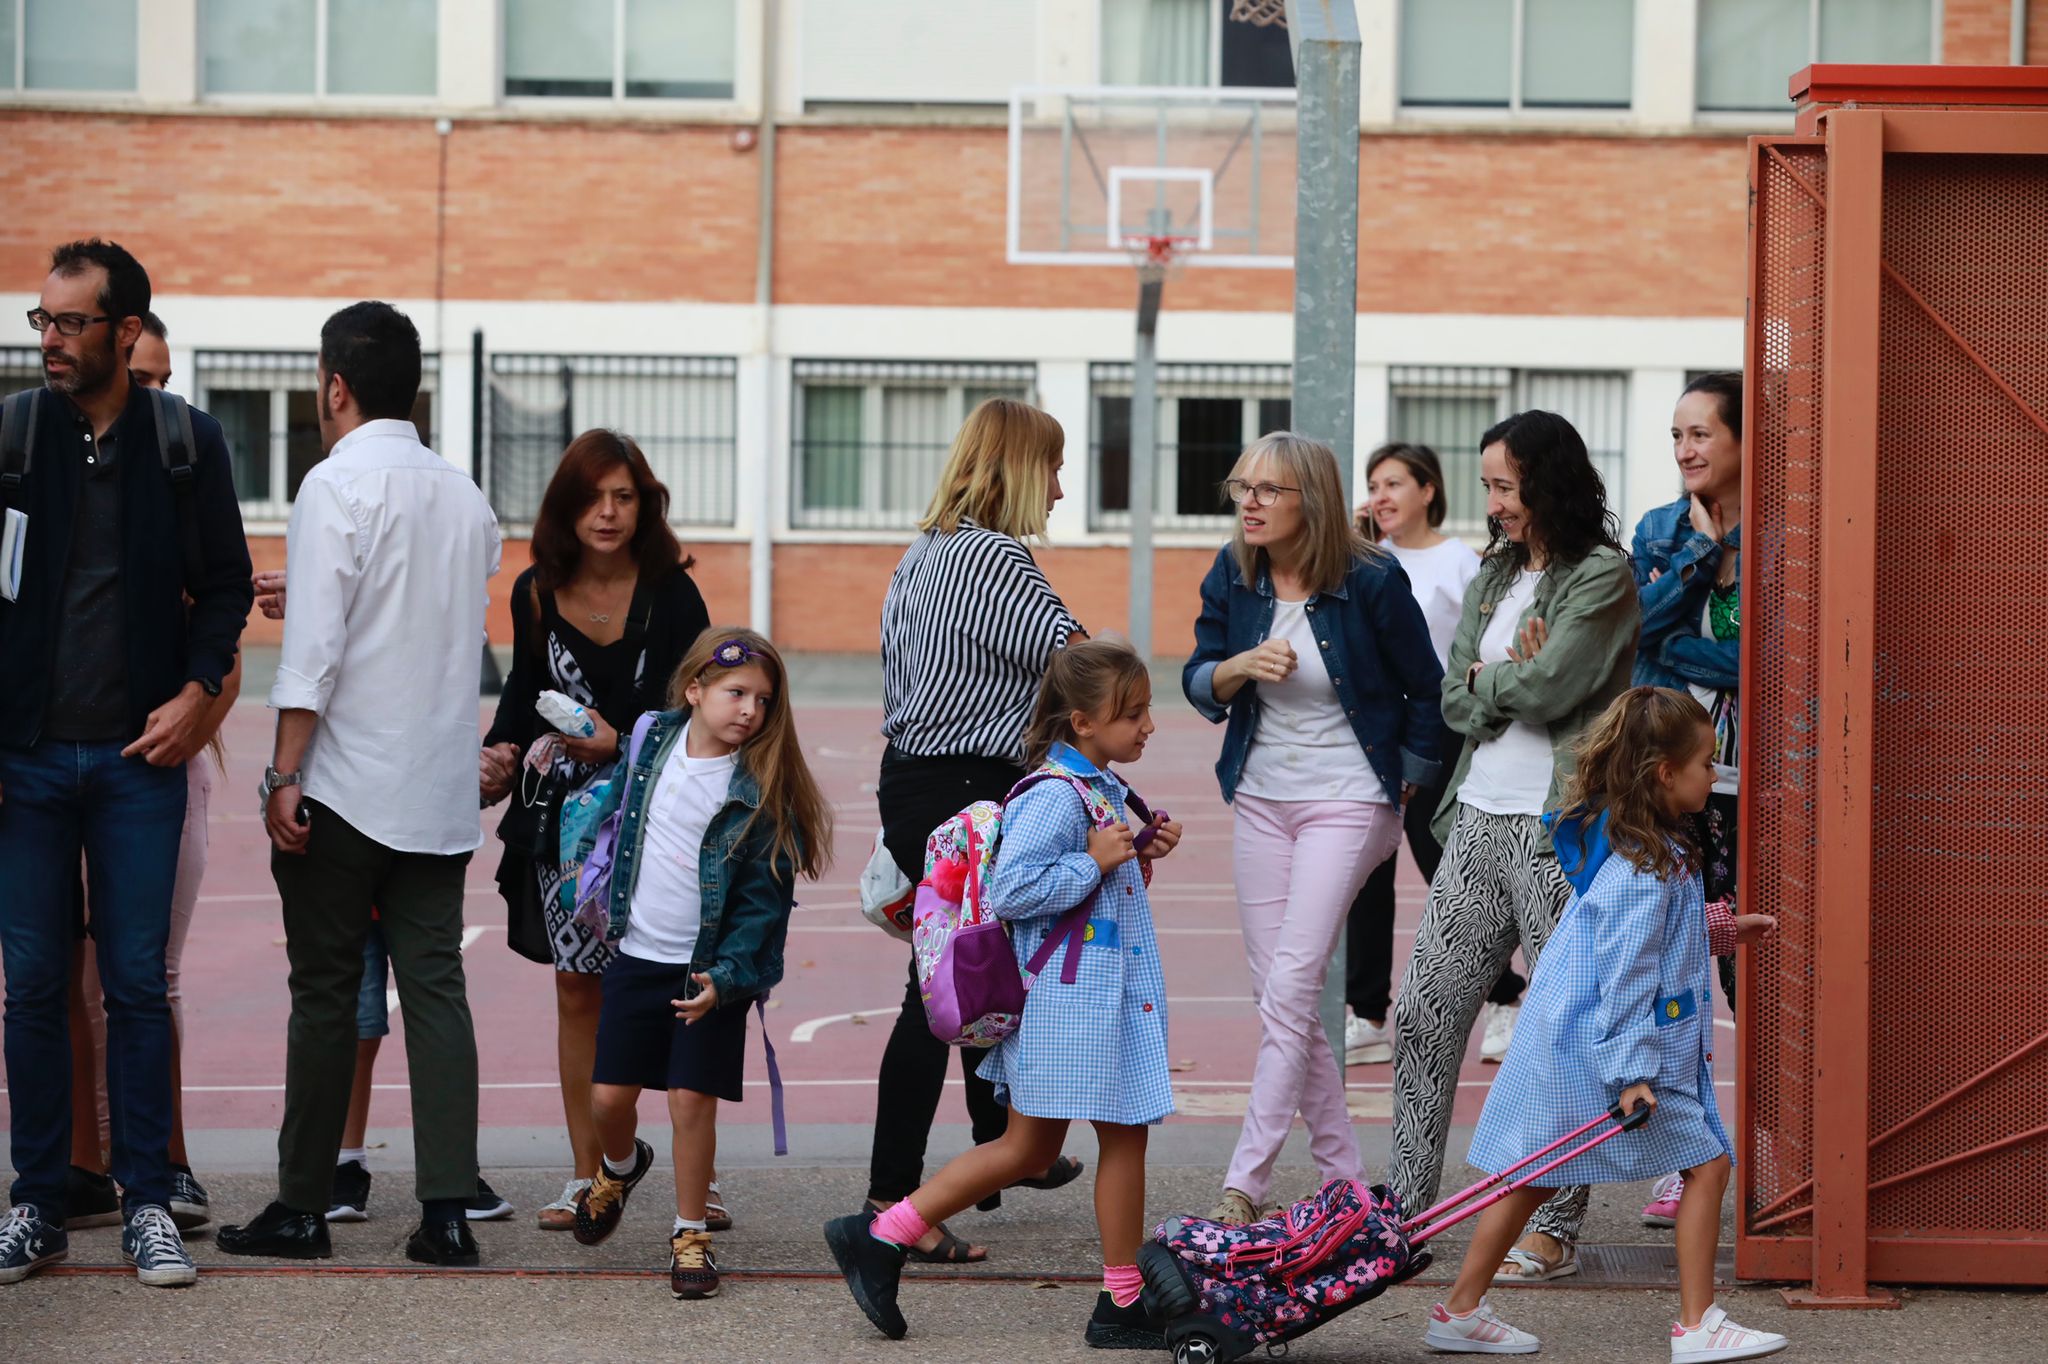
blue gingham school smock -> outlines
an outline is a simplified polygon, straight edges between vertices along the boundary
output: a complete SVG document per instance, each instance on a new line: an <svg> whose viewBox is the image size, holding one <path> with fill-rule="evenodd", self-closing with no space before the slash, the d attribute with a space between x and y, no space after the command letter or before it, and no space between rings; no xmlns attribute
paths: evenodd
<svg viewBox="0 0 2048 1364"><path fill-rule="evenodd" d="M1138 1125L1156 1123L1174 1111L1168 1065L1166 998L1153 923L1139 863L1134 859L1111 873L1094 905L1074 984L1060 981L1066 946L1060 946L1032 985L1019 1029L990 1052L978 1072L995 1085L1000 1102L1027 1116ZM1079 794L1066 782L1046 781L1033 785L1008 806L988 888L996 913L1009 922L1021 970L1063 912L1080 903L1102 878L1086 847L1091 821ZM1063 745L1052 760L1105 794L1117 810L1125 810L1127 787Z"/></svg>
<svg viewBox="0 0 2048 1364"><path fill-rule="evenodd" d="M1496 1174L1596 1117L1635 1081L1648 1080L1658 1101L1646 1126L1617 1136L1542 1178L1543 1187L1650 1180L1734 1153L1718 1112L1712 1076L1712 973L1701 884L1696 874L1664 883L1612 854L1565 910L1533 973L1510 1048L1488 1095L1468 1156L1473 1167Z"/></svg>

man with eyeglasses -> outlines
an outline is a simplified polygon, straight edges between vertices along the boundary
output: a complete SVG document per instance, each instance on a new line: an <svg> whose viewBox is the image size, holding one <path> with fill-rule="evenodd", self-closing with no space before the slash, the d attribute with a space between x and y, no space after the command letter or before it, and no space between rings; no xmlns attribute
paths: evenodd
<svg viewBox="0 0 2048 1364"><path fill-rule="evenodd" d="M40 333L45 390L8 404L30 421L0 423L0 495L21 547L21 573L0 596L0 932L6 975L5 1060L11 1109L12 1210L0 1225L0 1284L14 1283L65 1254L66 1179L70 1142L70 1053L66 1007L75 885L81 852L88 867L96 955L107 1009L113 1175L123 1188L123 1252L146 1286L178 1286L197 1279L169 1211L172 1028L164 961L188 786L185 765L205 742L208 704L232 666L252 598L251 569L221 427L204 413L191 411L190 493L179 492L159 441L149 392L131 381L126 363L152 301L147 272L120 246L93 238L58 247L29 324ZM198 542L187 570L186 525Z"/></svg>

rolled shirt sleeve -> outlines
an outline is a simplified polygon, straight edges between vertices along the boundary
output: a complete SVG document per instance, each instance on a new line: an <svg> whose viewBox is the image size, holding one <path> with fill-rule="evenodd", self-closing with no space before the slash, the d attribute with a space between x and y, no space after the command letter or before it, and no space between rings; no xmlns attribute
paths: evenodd
<svg viewBox="0 0 2048 1364"><path fill-rule="evenodd" d="M276 710L299 709L322 713L331 694L346 642L348 617L362 573L361 530L339 489L325 480L309 477L300 489L287 527L287 608L281 656L268 704Z"/></svg>

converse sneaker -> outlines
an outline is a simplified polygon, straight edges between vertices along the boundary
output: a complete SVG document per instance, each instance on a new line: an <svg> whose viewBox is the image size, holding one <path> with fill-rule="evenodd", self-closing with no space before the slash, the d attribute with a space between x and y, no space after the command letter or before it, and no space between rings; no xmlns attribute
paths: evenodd
<svg viewBox="0 0 2048 1364"><path fill-rule="evenodd" d="M1641 1220L1647 1227L1674 1228L1684 1185L1683 1174L1675 1173L1658 1180L1653 1186L1650 1199L1642 1209Z"/></svg>
<svg viewBox="0 0 2048 1364"><path fill-rule="evenodd" d="M685 1229L672 1236L670 1271L672 1294L677 1299L706 1299L716 1296L719 1290L719 1274L712 1248L710 1232Z"/></svg>
<svg viewBox="0 0 2048 1364"><path fill-rule="evenodd" d="M1350 1066L1391 1062L1393 1053L1391 1037L1384 1023L1377 1024L1365 1019L1353 1016L1347 1018L1345 1029L1345 1063Z"/></svg>
<svg viewBox="0 0 2048 1364"><path fill-rule="evenodd" d="M1487 1008L1486 1022L1481 1047L1482 1062L1497 1064L1504 1058L1510 1047L1520 1008L1518 1004L1489 1004Z"/></svg>
<svg viewBox="0 0 2048 1364"><path fill-rule="evenodd" d="M495 1192L487 1182L479 1175L475 1194L465 1201L465 1218L470 1221L489 1221L509 1218L514 1212L513 1206Z"/></svg>
<svg viewBox="0 0 2048 1364"><path fill-rule="evenodd" d="M1440 1301L1432 1308L1424 1343L1433 1349L1444 1352L1495 1354L1532 1354L1540 1349L1539 1339L1504 1322L1494 1313L1486 1300L1482 1300L1472 1312L1463 1316L1452 1315Z"/></svg>
<svg viewBox="0 0 2048 1364"><path fill-rule="evenodd" d="M1698 1327L1688 1331L1675 1321L1672 1328L1670 1348L1673 1364L1704 1364L1761 1358L1784 1350L1790 1342L1786 1336L1744 1327L1728 1320L1724 1310L1716 1303L1704 1313Z"/></svg>
<svg viewBox="0 0 2048 1364"><path fill-rule="evenodd" d="M18 1203L0 1223L0 1286L19 1282L46 1265L64 1260L68 1253L68 1238L65 1230L45 1220L35 1205Z"/></svg>
<svg viewBox="0 0 2048 1364"><path fill-rule="evenodd" d="M65 1231L119 1225L122 1221L119 1193L111 1176L73 1165L67 1167L65 1182Z"/></svg>
<svg viewBox="0 0 2048 1364"><path fill-rule="evenodd" d="M537 1219L538 1229L550 1231L573 1230L575 1226L575 1212L578 1195L589 1188L593 1182L588 1179L572 1179L566 1182L560 1198L539 1208Z"/></svg>
<svg viewBox="0 0 2048 1364"><path fill-rule="evenodd" d="M129 1216L122 1235L122 1258L136 1268L138 1280L145 1286L160 1287L186 1286L195 1283L198 1276L196 1266L184 1246L168 1209L159 1205L145 1204L136 1208Z"/></svg>
<svg viewBox="0 0 2048 1364"><path fill-rule="evenodd" d="M365 1164L359 1161L351 1160L337 1165L334 1172L331 1198L326 1220L331 1223L350 1223L367 1221L372 1177Z"/></svg>
<svg viewBox="0 0 2048 1364"><path fill-rule="evenodd" d="M205 1188L197 1180L188 1166L172 1164L172 1194L169 1208L174 1222L181 1232L203 1228L211 1223L209 1199Z"/></svg>
<svg viewBox="0 0 2048 1364"><path fill-rule="evenodd" d="M649 1144L636 1137L634 1166L626 1176L615 1176L601 1160L598 1173L589 1187L577 1195L574 1235L579 1244L594 1246L608 1238L620 1223L627 1197L652 1166L654 1154Z"/></svg>

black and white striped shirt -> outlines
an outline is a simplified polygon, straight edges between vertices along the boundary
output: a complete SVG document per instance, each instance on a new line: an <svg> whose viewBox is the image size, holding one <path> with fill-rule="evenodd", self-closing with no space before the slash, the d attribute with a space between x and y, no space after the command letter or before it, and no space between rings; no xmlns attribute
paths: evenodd
<svg viewBox="0 0 2048 1364"><path fill-rule="evenodd" d="M884 736L901 752L916 756L971 755L1021 761L1023 736L1049 659L1079 628L1021 541L963 520L959 531L923 533L907 550L894 575L883 608L881 626L884 673Z"/></svg>

